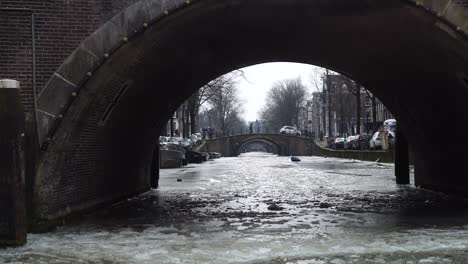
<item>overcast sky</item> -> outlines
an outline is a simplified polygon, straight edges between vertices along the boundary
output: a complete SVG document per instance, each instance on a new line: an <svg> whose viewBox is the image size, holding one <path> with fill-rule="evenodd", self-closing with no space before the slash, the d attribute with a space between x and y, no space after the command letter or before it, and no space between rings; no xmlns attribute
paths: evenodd
<svg viewBox="0 0 468 264"><path fill-rule="evenodd" d="M268 91L276 81L294 78L301 77L303 84L308 87L308 92L312 93L311 79L314 74L318 72L315 66L305 64L276 62L278 63L269 63L256 65L248 67L242 69L245 74L246 80L241 80L238 84L241 99L244 103L244 112L243 116L246 121L253 121L260 118L259 116L259 112L265 104L265 98Z"/></svg>

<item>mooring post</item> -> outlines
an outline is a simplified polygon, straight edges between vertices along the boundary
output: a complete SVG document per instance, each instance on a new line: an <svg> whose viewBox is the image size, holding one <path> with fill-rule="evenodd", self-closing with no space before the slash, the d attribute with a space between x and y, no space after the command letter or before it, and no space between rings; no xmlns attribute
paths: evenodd
<svg viewBox="0 0 468 264"><path fill-rule="evenodd" d="M410 184L409 158L409 154L408 143L404 135L397 129L396 135L395 150L395 168L396 184Z"/></svg>
<svg viewBox="0 0 468 264"><path fill-rule="evenodd" d="M25 117L20 95L19 82L14 80L4 79L0 81L0 188L0 246L23 245L26 241L27 224L26 217L25 175L26 172L25 163Z"/></svg>

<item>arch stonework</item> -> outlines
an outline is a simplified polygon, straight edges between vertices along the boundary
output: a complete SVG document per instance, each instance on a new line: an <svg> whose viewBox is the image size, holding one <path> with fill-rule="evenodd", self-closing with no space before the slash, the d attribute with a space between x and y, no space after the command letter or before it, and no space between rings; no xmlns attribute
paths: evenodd
<svg viewBox="0 0 468 264"><path fill-rule="evenodd" d="M427 188L464 191L468 185L467 171L462 165L465 156L460 149L468 146L467 142L456 148L433 140L433 134L442 134L443 128L455 125L463 131L468 130L468 110L464 103L468 100L468 61L467 42L468 24L467 11L463 1L413 1L388 0L363 1L359 0L339 1L274 0L267 3L257 0L217 1L213 0L181 1L141 0L107 22L79 46L50 79L38 98L38 129L42 150L34 186L35 216L40 219L51 219L149 189L149 179L152 154L160 128L174 109L197 88L219 75L244 66L277 60L307 63L325 66L348 75L375 93L398 118L400 127L416 150L417 168L417 184ZM432 125L434 119L439 120L437 126Z"/></svg>
<svg viewBox="0 0 468 264"><path fill-rule="evenodd" d="M271 145L274 151L273 153L283 156L292 155L299 155L304 156L313 154L313 142L311 138L277 134L246 134L244 135L239 135L216 138L216 139L207 140L200 150L208 152L219 152L225 157L234 157L239 155L241 150L242 146L251 142L256 142L261 141Z"/></svg>
<svg viewBox="0 0 468 264"><path fill-rule="evenodd" d="M148 27L152 26L170 14L193 3L193 0L140 0L114 17L100 28L81 44L67 59L50 79L42 91L38 99L39 123L39 138L41 145L47 144L51 139L60 121L79 90L112 53L128 42L128 40L140 34ZM468 37L468 1L438 0L406 0L424 9L431 14L435 16L452 28L464 37Z"/></svg>
<svg viewBox="0 0 468 264"><path fill-rule="evenodd" d="M238 150L236 152L239 154L246 152L248 152L251 147L260 145L262 147L262 151L274 154L279 154L280 147L273 142L269 141L265 139L252 139L250 140L245 142L238 146Z"/></svg>

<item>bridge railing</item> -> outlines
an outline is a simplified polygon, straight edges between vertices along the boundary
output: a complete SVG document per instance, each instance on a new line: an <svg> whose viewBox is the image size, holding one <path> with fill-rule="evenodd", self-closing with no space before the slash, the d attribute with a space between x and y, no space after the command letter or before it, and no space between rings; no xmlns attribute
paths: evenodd
<svg viewBox="0 0 468 264"><path fill-rule="evenodd" d="M222 131L216 131L212 132L210 137L210 133L207 132L205 136L206 139L211 139L223 137L234 136L242 135L257 134L281 134L278 129L273 128L269 127L262 127L258 129L256 128L252 129L252 131L248 128L231 129L224 132ZM316 138L316 134L306 130L300 130L302 138L303 137Z"/></svg>

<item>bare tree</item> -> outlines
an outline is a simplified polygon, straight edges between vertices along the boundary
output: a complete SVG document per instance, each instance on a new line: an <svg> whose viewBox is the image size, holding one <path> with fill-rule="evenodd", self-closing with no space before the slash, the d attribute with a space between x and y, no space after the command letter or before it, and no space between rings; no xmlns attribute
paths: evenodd
<svg viewBox="0 0 468 264"><path fill-rule="evenodd" d="M332 135L334 122L337 122L338 128L335 132L340 134L355 133L349 130L354 126L354 117L356 121L356 129L359 134L361 130L362 106L361 90L364 88L347 77L331 71L327 69L322 69L316 68L311 77L311 83L317 92L315 94L320 99L321 103L322 113L321 117L324 130L328 130L328 134Z"/></svg>
<svg viewBox="0 0 468 264"><path fill-rule="evenodd" d="M332 100L333 89L332 82L330 76L331 76L329 71L327 68L326 71L324 78L325 79L324 84L324 89L323 87L324 92L327 91L327 96L328 120L328 134L330 138L332 135L332 121L331 123L332 117L331 115L332 111L332 104L331 100Z"/></svg>
<svg viewBox="0 0 468 264"><path fill-rule="evenodd" d="M320 137L322 140L322 136L325 134L326 124L326 113L327 97L323 90L324 84L323 86L324 76L323 68L314 68L313 72L310 79L311 81L312 86L314 87L317 92L316 94L320 97L321 102L322 114L321 116L323 129L319 126L319 129Z"/></svg>
<svg viewBox="0 0 468 264"><path fill-rule="evenodd" d="M356 126L357 134L360 134L361 130L361 91L362 87L358 84L345 76L341 75L341 77L347 88L349 93L350 93L355 96L356 100Z"/></svg>
<svg viewBox="0 0 468 264"><path fill-rule="evenodd" d="M235 129L234 125L240 123L237 121L241 120L240 116L242 109L241 103L239 99L237 86L234 82L230 81L228 82L224 82L222 88L215 86L208 88L207 91L210 95L207 101L208 104L211 108L213 114L216 121L215 126L222 135L228 135L231 131Z"/></svg>
<svg viewBox="0 0 468 264"><path fill-rule="evenodd" d="M375 133L377 130L377 121L376 123L377 117L377 98L371 93L366 89L365 90L365 91L367 95L370 99L371 100L372 116L372 122L373 132Z"/></svg>
<svg viewBox="0 0 468 264"><path fill-rule="evenodd" d="M191 96L187 101L187 106L190 118L190 127L193 134L197 129L197 116L200 110L200 107L208 101L214 95L220 90L227 86L231 86L237 83L239 78L245 78L244 72L241 70L237 70L221 76L211 81L207 84L202 87Z"/></svg>
<svg viewBox="0 0 468 264"><path fill-rule="evenodd" d="M326 91L327 103L328 121L328 134L332 135L333 128L332 130L333 121L334 119L338 126L335 132L342 136L343 136L349 133L352 126L353 115L355 107L355 100L353 100L354 95L349 92L347 88L350 84L346 85L344 81L343 76L338 74L330 74L327 69L324 78L324 86L323 90ZM333 120L332 113L335 113ZM348 79L351 84L353 82Z"/></svg>
<svg viewBox="0 0 468 264"><path fill-rule="evenodd" d="M268 122L271 127L276 130L286 125L298 125L300 111L306 95L306 88L299 77L295 79L283 80L275 83L268 93L265 106L261 113L262 119Z"/></svg>

